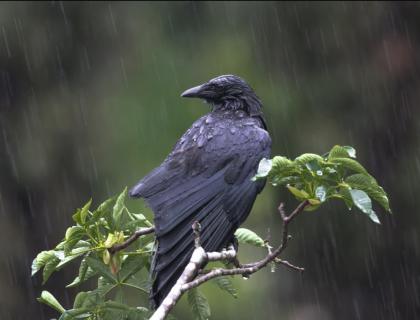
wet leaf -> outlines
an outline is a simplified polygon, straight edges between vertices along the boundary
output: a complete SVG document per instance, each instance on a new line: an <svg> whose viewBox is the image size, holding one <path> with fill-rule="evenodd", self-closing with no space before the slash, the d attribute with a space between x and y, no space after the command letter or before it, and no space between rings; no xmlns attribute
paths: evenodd
<svg viewBox="0 0 420 320"><path fill-rule="evenodd" d="M198 289L199 288L194 288L188 291L188 301L190 305L196 320L206 320L210 318L211 314L210 307L208 302L206 298Z"/></svg>
<svg viewBox="0 0 420 320"><path fill-rule="evenodd" d="M257 179L267 177L272 167L272 160L267 159L263 158L259 163L257 174L251 179L255 181Z"/></svg>
<svg viewBox="0 0 420 320"><path fill-rule="evenodd" d="M265 241L254 232L248 229L244 228L238 228L235 233L235 237L236 237L239 243L253 245L259 247L264 247L265 245Z"/></svg>
<svg viewBox="0 0 420 320"><path fill-rule="evenodd" d="M353 189L349 191L351 195L354 204L363 212L368 215L370 219L374 222L379 224L380 222L376 214L372 209L372 205L371 200L367 194L363 191Z"/></svg>
<svg viewBox="0 0 420 320"><path fill-rule="evenodd" d="M327 196L327 190L325 186L318 186L315 191L315 196L318 198L320 202L324 202L326 200Z"/></svg>
<svg viewBox="0 0 420 320"><path fill-rule="evenodd" d="M86 260L89 266L100 275L102 276L112 283L116 283L116 279L107 266L98 260L94 258L90 257L86 257Z"/></svg>
<svg viewBox="0 0 420 320"><path fill-rule="evenodd" d="M304 165L310 162L314 161L318 162L322 162L323 160L323 158L319 155L311 153L305 153L296 158L295 159L294 161L299 164Z"/></svg>
<svg viewBox="0 0 420 320"><path fill-rule="evenodd" d="M304 200L309 198L309 194L306 191L297 189L297 188L290 185L287 185L287 187L292 194L297 198L300 200Z"/></svg>
<svg viewBox="0 0 420 320"><path fill-rule="evenodd" d="M124 205L125 199L127 195L127 186L123 191L117 198L117 199L113 208L113 215L112 213L113 219L116 225L119 225L120 219L125 206Z"/></svg>
<svg viewBox="0 0 420 320"><path fill-rule="evenodd" d="M38 301L47 305L53 308L59 312L62 313L65 311L64 307L60 304L54 296L49 292L44 290L39 298L37 298Z"/></svg>
<svg viewBox="0 0 420 320"><path fill-rule="evenodd" d="M213 283L218 286L221 290L225 291L235 298L237 298L237 291L234 287L231 281L228 277L217 277L212 280L212 284Z"/></svg>
<svg viewBox="0 0 420 320"><path fill-rule="evenodd" d="M364 174L368 174L365 168L359 163L355 160L347 158L333 158L329 160L332 163L338 164L343 167L351 170L355 172Z"/></svg>

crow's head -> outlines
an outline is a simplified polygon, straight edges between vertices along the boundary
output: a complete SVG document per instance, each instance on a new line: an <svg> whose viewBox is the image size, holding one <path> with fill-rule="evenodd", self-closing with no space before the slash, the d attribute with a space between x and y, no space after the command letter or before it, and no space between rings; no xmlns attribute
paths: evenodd
<svg viewBox="0 0 420 320"><path fill-rule="evenodd" d="M189 89L182 93L181 97L191 97L203 99L213 106L213 110L237 110L241 109L247 112L252 116L259 115L261 112L261 102L252 89L244 80L237 76L233 75L221 75L203 84Z"/></svg>

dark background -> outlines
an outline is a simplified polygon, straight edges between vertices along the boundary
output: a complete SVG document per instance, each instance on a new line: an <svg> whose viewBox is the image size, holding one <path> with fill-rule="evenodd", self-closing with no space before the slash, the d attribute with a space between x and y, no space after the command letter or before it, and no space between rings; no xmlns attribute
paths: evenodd
<svg viewBox="0 0 420 320"><path fill-rule="evenodd" d="M394 215L389 215L378 208L382 226L375 225L364 215L349 212L342 204L332 204L302 215L292 226L293 239L284 257L306 268L304 276L281 267L274 274L265 269L246 281L236 279L240 299L235 300L210 285L203 287L211 302L213 319L413 319L420 318L420 252L418 198L420 173L419 109L420 93L420 3L389 2L359 3L207 3L96 3L0 3L0 319L47 319L58 315L35 301L42 289L40 276L30 278L30 263L38 251L53 247L62 237L75 209L92 197L96 203L134 183L163 160L179 137L194 120L209 110L203 103L178 97L183 90L221 74L234 73L246 79L262 99L273 142L273 153L294 157L305 152L323 153L335 144L352 145L357 149L359 159L388 191ZM275 208L280 200L286 200L289 211L296 204L284 191L267 186L245 225L265 235L269 227L274 242L280 236L280 222ZM71 268L51 277L45 288L57 296L65 307L69 307L76 291L63 289L74 277L76 270ZM256 260L265 253L244 247L241 256L244 261ZM191 315L184 300L175 312L180 319L190 319ZM137 201L129 200L131 209L149 212Z"/></svg>

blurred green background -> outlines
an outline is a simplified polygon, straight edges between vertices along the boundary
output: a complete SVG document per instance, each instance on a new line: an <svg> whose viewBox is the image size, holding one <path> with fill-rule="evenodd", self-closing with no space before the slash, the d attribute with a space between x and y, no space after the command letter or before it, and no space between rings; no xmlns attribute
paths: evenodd
<svg viewBox="0 0 420 320"><path fill-rule="evenodd" d="M293 240L284 257L307 269L303 276L281 267L274 274L265 269L247 280L236 279L240 297L236 300L209 284L204 286L212 307L212 319L416 319L420 317L420 218L416 197L420 184L420 109L420 4L403 2L345 3L204 2L86 3L67 2L23 3L2 2L0 9L0 319L48 319L57 315L35 301L42 289L40 277L30 278L30 264L37 252L52 247L61 239L75 209L92 197L96 203L134 183L164 159L182 133L209 108L199 101L179 98L183 90L221 74L234 73L246 79L262 99L273 142L273 153L293 157L305 152L324 153L334 144L353 145L358 152L358 158L388 191L394 215L389 216L378 208L382 226L375 225L365 216L348 210L341 204L327 206L299 217L292 227ZM279 201L285 201L289 211L296 204L284 191L267 186L257 201L245 225L266 236L268 227L273 241L279 239L280 223L276 209ZM73 279L76 271L71 269L52 275L45 288L57 297L68 308L77 290L63 287ZM242 247L240 260L247 261L261 257L264 252ZM190 319L191 315L184 300L175 311L179 319ZM140 201L129 200L130 208L150 213ZM130 302L135 304L145 300L131 297Z"/></svg>

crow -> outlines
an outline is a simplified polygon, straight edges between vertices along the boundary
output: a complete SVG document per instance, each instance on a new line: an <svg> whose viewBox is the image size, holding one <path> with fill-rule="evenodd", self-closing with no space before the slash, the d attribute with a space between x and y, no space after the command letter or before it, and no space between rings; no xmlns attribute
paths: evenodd
<svg viewBox="0 0 420 320"><path fill-rule="evenodd" d="M156 241L155 251L151 267L151 277L153 282L150 294L152 308L159 306L179 277L188 263L194 249L194 237L191 225L197 220L201 225L201 245L207 251L218 251L235 241L234 232L242 224L249 214L256 198L265 185L265 181L259 180L255 182L251 180L256 173L260 159L270 157L271 141L262 112L262 103L249 85L240 77L233 75L222 75L182 93L181 97L200 98L206 101L211 107L211 112L198 119L183 135L163 163L138 182L130 191L130 196L144 198L154 214Z"/></svg>

